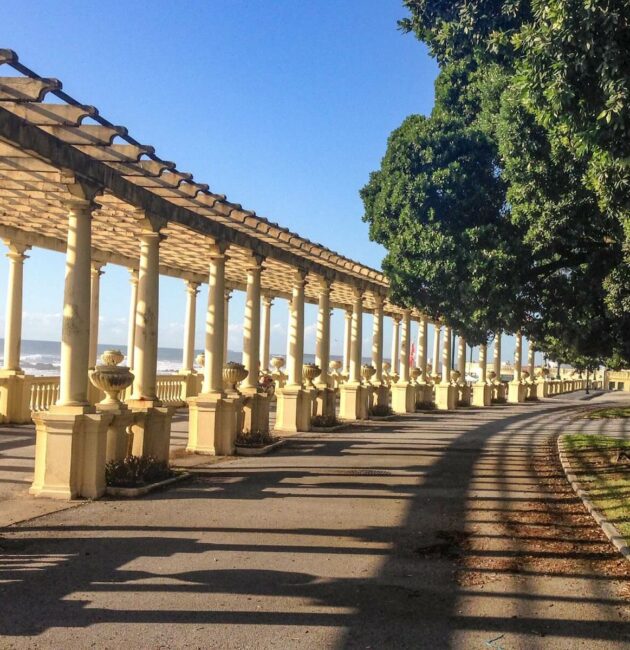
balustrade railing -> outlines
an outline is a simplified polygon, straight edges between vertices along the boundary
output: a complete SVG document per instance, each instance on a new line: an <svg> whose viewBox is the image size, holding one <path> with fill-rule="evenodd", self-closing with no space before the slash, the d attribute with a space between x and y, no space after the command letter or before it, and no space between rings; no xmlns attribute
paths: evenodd
<svg viewBox="0 0 630 650"><path fill-rule="evenodd" d="M184 375L165 375L157 375L157 395L159 400L166 406L171 406L184 407L186 403L182 396L185 395L186 387L186 379Z"/></svg>
<svg viewBox="0 0 630 650"><path fill-rule="evenodd" d="M28 410L32 412L37 412L48 411L53 404L58 400L59 394L59 386L60 382L59 377L27 377L29 390L25 391L28 397L29 403Z"/></svg>

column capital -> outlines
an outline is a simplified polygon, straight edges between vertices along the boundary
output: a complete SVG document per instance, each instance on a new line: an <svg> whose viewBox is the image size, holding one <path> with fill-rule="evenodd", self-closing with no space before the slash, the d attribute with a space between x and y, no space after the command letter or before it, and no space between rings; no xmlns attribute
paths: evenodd
<svg viewBox="0 0 630 650"><path fill-rule="evenodd" d="M385 298L383 295L376 293L374 295L375 309L382 309L384 306Z"/></svg>
<svg viewBox="0 0 630 650"><path fill-rule="evenodd" d="M96 276L100 276L104 274L103 267L106 266L106 262L97 261L92 259L91 264L91 273L92 277Z"/></svg>
<svg viewBox="0 0 630 650"><path fill-rule="evenodd" d="M268 294L263 294L261 298L262 302L262 304L266 307L271 307L275 298L276 297Z"/></svg>
<svg viewBox="0 0 630 650"><path fill-rule="evenodd" d="M329 278L324 276L318 276L318 280L320 291L330 293L332 286L333 281Z"/></svg>
<svg viewBox="0 0 630 650"><path fill-rule="evenodd" d="M396 324L400 324L400 323L402 319L402 315L398 314L394 314L393 316L392 314L392 319Z"/></svg>
<svg viewBox="0 0 630 650"><path fill-rule="evenodd" d="M226 289L224 292L224 297L226 301L229 301L231 299L232 295L232 289Z"/></svg>
<svg viewBox="0 0 630 650"><path fill-rule="evenodd" d="M229 244L226 242L218 242L214 242L209 244L208 251L210 257L215 259L220 258L227 258L226 254L229 249Z"/></svg>
<svg viewBox="0 0 630 650"><path fill-rule="evenodd" d="M200 283L195 281L187 280L186 283L186 292L193 296L196 296L199 292Z"/></svg>
<svg viewBox="0 0 630 650"><path fill-rule="evenodd" d="M138 269L133 268L129 268L128 270L130 274L130 276L129 280L131 285L136 286L138 285L139 278L139 274Z"/></svg>
<svg viewBox="0 0 630 650"><path fill-rule="evenodd" d="M307 284L307 279L308 271L301 269L296 269L293 278L293 288L302 288Z"/></svg>
<svg viewBox="0 0 630 650"><path fill-rule="evenodd" d="M260 254L252 253L250 257L247 259L245 267L247 271L262 271L264 267L264 264L266 257Z"/></svg>
<svg viewBox="0 0 630 650"><path fill-rule="evenodd" d="M8 249L9 249L6 255L10 260L18 262L24 261L27 258L26 251L31 249L31 246L20 242L16 242L9 240L4 240L4 242Z"/></svg>

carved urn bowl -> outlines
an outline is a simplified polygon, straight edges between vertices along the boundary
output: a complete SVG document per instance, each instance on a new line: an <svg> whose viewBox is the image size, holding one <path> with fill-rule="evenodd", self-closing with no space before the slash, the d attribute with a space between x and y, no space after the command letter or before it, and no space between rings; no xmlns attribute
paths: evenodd
<svg viewBox="0 0 630 650"><path fill-rule="evenodd" d="M529 379L530 375L529 371L527 371L523 370L521 373L521 379L525 381Z"/></svg>
<svg viewBox="0 0 630 650"><path fill-rule="evenodd" d="M490 371L487 373L487 377L490 382L494 382L497 377L497 375L495 371Z"/></svg>
<svg viewBox="0 0 630 650"><path fill-rule="evenodd" d="M203 368L205 365L205 354L203 353L199 353L195 358L197 365Z"/></svg>
<svg viewBox="0 0 630 650"><path fill-rule="evenodd" d="M272 357L270 362L272 367L278 371L285 365L285 360L283 357L279 356L275 356L273 357Z"/></svg>
<svg viewBox="0 0 630 650"><path fill-rule="evenodd" d="M384 361L386 362L383 362L382 367L384 372L389 373L389 372L391 368L391 364L392 363Z"/></svg>
<svg viewBox="0 0 630 650"><path fill-rule="evenodd" d="M342 366L342 362L339 360L331 360L329 363L329 368L334 371L338 371L340 370Z"/></svg>
<svg viewBox="0 0 630 650"><path fill-rule="evenodd" d="M246 368L241 363L230 361L224 365L222 372L223 381L228 387L231 392L238 393L236 386L246 378L249 374Z"/></svg>
<svg viewBox="0 0 630 650"><path fill-rule="evenodd" d="M313 363L309 363L307 364L303 364L302 373L304 379L309 387L314 388L313 380L321 374L321 368L317 365Z"/></svg>
<svg viewBox="0 0 630 650"><path fill-rule="evenodd" d="M459 371L455 370L451 371L451 381L456 384L461 377L461 373Z"/></svg>
<svg viewBox="0 0 630 650"><path fill-rule="evenodd" d="M376 369L373 365L369 364L363 364L361 367L361 376L365 383L369 384L371 379L376 373Z"/></svg>
<svg viewBox="0 0 630 650"><path fill-rule="evenodd" d="M417 367L413 367L410 372L410 375L413 380L417 383L422 374L422 370L421 369Z"/></svg>
<svg viewBox="0 0 630 650"><path fill-rule="evenodd" d="M90 380L95 387L105 392L106 396L100 403L104 405L120 405L119 394L133 384L134 376L127 366L117 366L124 358L124 355L118 350L107 350L101 356L102 364L97 365L95 369L90 372Z"/></svg>

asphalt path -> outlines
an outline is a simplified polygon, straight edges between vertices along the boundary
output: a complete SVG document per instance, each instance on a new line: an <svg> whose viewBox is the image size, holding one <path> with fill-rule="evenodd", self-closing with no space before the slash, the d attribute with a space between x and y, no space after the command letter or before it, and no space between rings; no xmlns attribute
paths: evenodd
<svg viewBox="0 0 630 650"><path fill-rule="evenodd" d="M553 457L553 435L583 426L573 418L583 402L556 398L542 403L405 416L394 421L358 426L333 434L298 434L273 456L237 460L194 468L194 478L175 488L134 501L106 499L48 515L6 529L0 537L0 648L492 648L496 649L629 648L628 563L617 555L574 495L566 490ZM602 395L589 404L610 399Z"/></svg>

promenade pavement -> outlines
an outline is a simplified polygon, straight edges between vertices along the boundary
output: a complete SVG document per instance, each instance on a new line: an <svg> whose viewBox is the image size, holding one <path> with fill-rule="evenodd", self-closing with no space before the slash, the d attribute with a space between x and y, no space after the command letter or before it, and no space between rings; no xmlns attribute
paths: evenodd
<svg viewBox="0 0 630 650"><path fill-rule="evenodd" d="M566 397L533 404L410 415L392 421L356 426L334 434L298 434L273 456L233 460L194 468L194 478L175 488L134 501L106 499L50 514L5 529L0 537L0 647L7 648L473 648L501 650L551 648L625 649L630 645L629 564L615 552L566 483L554 455L555 433L606 426L574 418L584 403ZM588 404L612 401L606 394Z"/></svg>

